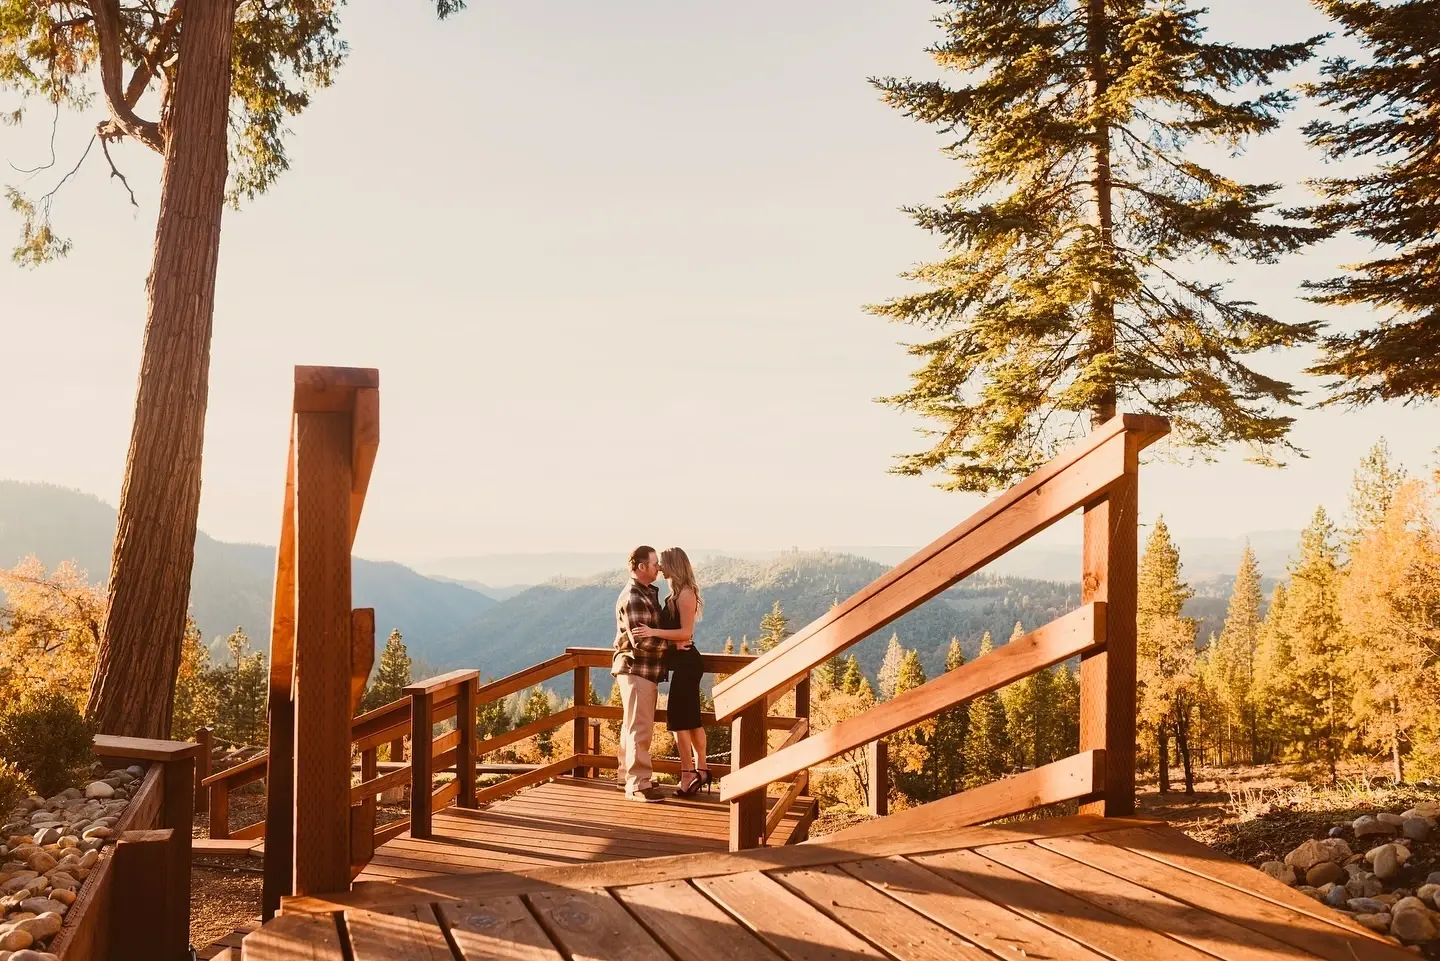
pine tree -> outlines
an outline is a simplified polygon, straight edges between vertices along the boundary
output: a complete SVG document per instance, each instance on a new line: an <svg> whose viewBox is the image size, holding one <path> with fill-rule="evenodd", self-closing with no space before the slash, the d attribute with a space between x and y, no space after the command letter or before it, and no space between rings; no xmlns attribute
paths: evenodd
<svg viewBox="0 0 1440 961"><path fill-rule="evenodd" d="M1310 58L1320 39L1260 49L1206 42L1200 10L1185 0L1159 3L1052 0L943 0L942 38L930 51L939 66L959 75L958 86L911 78L874 80L887 103L947 136L947 154L967 165L967 177L939 203L910 209L916 224L940 237L948 256L905 275L926 288L871 308L879 315L936 333L910 349L920 362L909 389L889 402L939 422L931 449L899 458L895 471L907 475L942 469L949 488L982 491L1004 486L1042 464L1086 423L1103 422L1122 409L1139 407L1170 417L1176 443L1203 451L1240 441L1269 457L1286 447L1291 418L1277 411L1298 402L1294 387L1245 366L1247 354L1313 339L1315 323L1285 324L1228 295L1223 285L1184 277L1184 268L1198 258L1266 263L1319 237L1322 231L1274 216L1275 184L1243 184L1201 164L1197 145L1238 143L1275 129L1294 97L1269 87L1270 77ZM1238 92L1253 84L1261 91L1248 98Z"/></svg>
<svg viewBox="0 0 1440 961"><path fill-rule="evenodd" d="M1152 733L1156 739L1160 793L1169 791L1169 741L1173 737L1181 755L1188 795L1194 791L1190 737L1198 671L1195 644L1195 621L1182 615L1184 604L1194 593L1181 579L1181 561L1162 516L1158 517L1139 566L1137 602L1137 715L1141 728Z"/></svg>
<svg viewBox="0 0 1440 961"><path fill-rule="evenodd" d="M510 716L504 699L494 699L476 706L476 725L477 737L482 740L504 733L511 728ZM591 703L600 704L598 694L591 685ZM482 678L482 686L491 682L493 678Z"/></svg>
<svg viewBox="0 0 1440 961"><path fill-rule="evenodd" d="M1261 577L1254 552L1247 540L1234 583L1222 633L1208 647L1207 665L1218 704L1224 715L1223 727L1228 729L1231 756L1235 755L1236 745L1243 739L1248 749L1246 753L1252 764L1259 763L1255 681L1255 661L1260 629Z"/></svg>
<svg viewBox="0 0 1440 961"><path fill-rule="evenodd" d="M1440 287L1435 280L1435 264L1440 261L1440 181L1435 172L1435 146L1440 137L1440 86L1434 82L1433 66L1440 44L1440 14L1434 0L1315 0L1315 4L1366 50L1366 60L1358 63L1343 55L1326 59L1320 82L1304 86L1305 91L1336 115L1308 123L1303 133L1330 160L1367 159L1373 165L1354 176L1326 178L1312 183L1324 200L1307 212L1328 232L1350 231L1380 249L1378 258L1350 267L1343 276L1308 284L1316 302L1329 305L1362 305L1377 313L1376 325L1325 338L1323 358L1310 372L1334 378L1335 402L1362 404L1378 400L1440 398Z"/></svg>
<svg viewBox="0 0 1440 961"><path fill-rule="evenodd" d="M1404 469L1392 461L1387 441L1382 437L1369 450L1354 473L1349 501L1350 515L1349 524L1344 533L1347 547L1384 526L1387 513L1406 477Z"/></svg>
<svg viewBox="0 0 1440 961"><path fill-rule="evenodd" d="M1079 751L1079 677L1063 662L1055 668L1052 683L1052 712L1055 737L1053 759L1059 759L1071 756Z"/></svg>
<svg viewBox="0 0 1440 961"><path fill-rule="evenodd" d="M1440 756L1440 619L1440 537L1434 523L1434 506L1420 482L1408 481L1395 492L1380 524L1355 543L1342 588L1341 606L1345 629L1354 642L1349 662L1354 691L1352 714L1364 744L1390 754L1394 781L1404 783L1409 753L1418 747L1423 774L1433 774Z"/></svg>
<svg viewBox="0 0 1440 961"><path fill-rule="evenodd" d="M266 730L266 717L269 681L265 655L260 652L250 652L250 642L242 627L238 627L225 640L231 662L211 672L217 693L216 732L224 739L235 743L249 745L262 743Z"/></svg>
<svg viewBox="0 0 1440 961"><path fill-rule="evenodd" d="M553 713L550 693L538 684L531 691L526 699L524 708L519 721L520 726L535 722L549 716ZM534 736L537 751L542 758L549 759L553 753L553 731L547 730Z"/></svg>
<svg viewBox="0 0 1440 961"><path fill-rule="evenodd" d="M877 679L879 696L882 701L891 699L896 692L896 686L901 665L904 658L905 652L898 639L898 635L892 633L883 661L877 673Z"/></svg>
<svg viewBox="0 0 1440 961"><path fill-rule="evenodd" d="M1006 759L1009 752L1009 744L1005 710L998 693L992 692L973 699L970 703L964 751L965 765L964 786L969 789L997 780L1006 773ZM977 657L982 657L994 650L989 632L983 636Z"/></svg>
<svg viewBox="0 0 1440 961"><path fill-rule="evenodd" d="M771 650L789 636L788 619L782 610L780 601L775 599L771 611L762 617L760 624L761 635L758 641L758 651L763 654Z"/></svg>
<svg viewBox="0 0 1440 961"><path fill-rule="evenodd" d="M727 637L722 649L722 654L730 655L735 653L735 647L733 637Z"/></svg>
<svg viewBox="0 0 1440 961"><path fill-rule="evenodd" d="M748 642L748 636L742 635L742 639L739 650L739 655L749 655L751 652Z"/></svg>
<svg viewBox="0 0 1440 961"><path fill-rule="evenodd" d="M381 654L374 677L362 698L359 710L363 713L389 704L405 696L403 691L412 681L412 662L399 628L391 630Z"/></svg>
<svg viewBox="0 0 1440 961"><path fill-rule="evenodd" d="M891 735L887 738L888 760L891 770L891 784L902 796L915 803L924 803L936 798L933 784L927 775L930 767L930 743L935 727L935 719L928 719L908 729ZM917 651L907 650L898 669L893 695L899 696L926 683L927 679Z"/></svg>
<svg viewBox="0 0 1440 961"><path fill-rule="evenodd" d="M1294 658L1287 693L1296 710L1296 735L1308 754L1325 760L1333 783L1336 777L1336 766L1347 734L1350 691L1345 663L1348 644L1339 609L1340 575L1334 528L1323 508L1317 508L1310 525L1302 533L1299 559L1293 564L1286 601L1284 626Z"/></svg>
<svg viewBox="0 0 1440 961"><path fill-rule="evenodd" d="M948 796L957 792L963 785L965 769L965 743L969 720L969 703L965 702L941 712L935 719L934 730L930 740L928 778L936 797ZM952 637L945 663L946 672L956 670L966 662L957 638Z"/></svg>
<svg viewBox="0 0 1440 961"><path fill-rule="evenodd" d="M1290 638L1286 627L1288 596L1286 585L1282 582L1273 590L1266 614L1258 631L1255 687L1257 732L1262 745L1262 759L1273 759L1285 744L1298 736L1299 712L1289 695L1293 677L1294 657Z"/></svg>
<svg viewBox="0 0 1440 961"><path fill-rule="evenodd" d="M211 673L209 652L199 628L192 618L187 617L185 636L177 679L172 717L172 739L189 740L198 728L214 722L218 708L218 698Z"/></svg>
<svg viewBox="0 0 1440 961"><path fill-rule="evenodd" d="M845 693L853 695L858 694L863 684L868 684L856 658L853 654L847 657L841 684L841 688Z"/></svg>
<svg viewBox="0 0 1440 961"><path fill-rule="evenodd" d="M1007 767L1016 770L1022 770L1032 766L1038 731L1036 726L1035 675L1030 675L1007 685L998 692L1005 713L1009 752ZM1011 643L1024 636L1023 625L1017 620L1007 643Z"/></svg>

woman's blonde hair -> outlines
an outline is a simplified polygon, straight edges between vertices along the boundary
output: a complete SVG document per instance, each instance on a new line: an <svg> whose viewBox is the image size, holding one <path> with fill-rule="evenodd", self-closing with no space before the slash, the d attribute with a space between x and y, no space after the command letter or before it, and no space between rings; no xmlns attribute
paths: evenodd
<svg viewBox="0 0 1440 961"><path fill-rule="evenodd" d="M696 620L699 621L703 607L703 599L690 561L684 550L678 547L671 547L660 553L660 564L669 584L672 596L677 597L687 587L694 591L696 602Z"/></svg>

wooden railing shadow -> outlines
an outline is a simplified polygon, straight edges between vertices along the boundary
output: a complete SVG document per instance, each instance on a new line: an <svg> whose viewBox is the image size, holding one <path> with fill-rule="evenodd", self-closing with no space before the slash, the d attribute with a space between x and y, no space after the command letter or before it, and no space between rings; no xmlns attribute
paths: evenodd
<svg viewBox="0 0 1440 961"><path fill-rule="evenodd" d="M1135 655L1138 460L1140 451L1168 432L1168 422L1157 417L1125 415L1112 419L961 524L715 687L716 715L732 724L733 771L722 780L722 798L732 804L731 845L735 850L763 845L767 832L764 798L768 784L797 778L810 767L910 727L951 708L1072 657L1080 657L1080 754L842 833L841 837L927 826L975 824L1059 802L1080 799L1084 812L1117 816L1134 811ZM767 705L808 679L811 670L1077 510L1083 510L1084 533L1081 607L969 663L813 736L768 752L763 719Z"/></svg>

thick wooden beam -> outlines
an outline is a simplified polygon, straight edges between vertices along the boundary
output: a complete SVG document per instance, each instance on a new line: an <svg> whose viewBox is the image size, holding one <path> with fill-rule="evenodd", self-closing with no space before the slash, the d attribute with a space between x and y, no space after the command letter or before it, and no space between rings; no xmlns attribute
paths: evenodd
<svg viewBox="0 0 1440 961"><path fill-rule="evenodd" d="M200 814L208 814L209 809L208 798L208 791L203 785L204 780L210 773L212 753L213 733L209 727L200 727L195 734L195 739L200 748L196 758L194 795L195 813Z"/></svg>
<svg viewBox="0 0 1440 961"><path fill-rule="evenodd" d="M887 744L883 738L878 738L865 745L865 756L867 772L869 813L875 818L882 818L888 815L888 798L890 790L890 781Z"/></svg>
<svg viewBox="0 0 1440 961"><path fill-rule="evenodd" d="M359 708L375 658L375 614L373 608L356 608L351 613L350 633L351 641L351 716Z"/></svg>
<svg viewBox="0 0 1440 961"><path fill-rule="evenodd" d="M296 588L294 691L294 847L293 890L297 895L344 889L350 882L349 831L351 684L351 567L350 563L351 419L349 413L301 413L297 415L295 512Z"/></svg>
<svg viewBox="0 0 1440 961"><path fill-rule="evenodd" d="M575 667L573 684L575 716L572 722L572 736L573 754L584 754L588 719L585 712L589 704L590 679L588 667ZM578 767L572 772L575 777L587 777L590 769Z"/></svg>
<svg viewBox="0 0 1440 961"><path fill-rule="evenodd" d="M124 832L120 837L112 854L114 878L111 887L109 961L185 961L189 956L189 932L188 847L183 865L176 863L177 846L173 828ZM175 873L183 868L184 878L177 878Z"/></svg>
<svg viewBox="0 0 1440 961"><path fill-rule="evenodd" d="M267 758L271 760L266 777L266 820L271 836L264 849L264 870L262 886L262 918L269 921L279 909L282 897L293 894L293 848L292 844L294 792L294 716L293 691L295 612L295 421L292 415L290 439L287 454L281 526L277 551L270 648L270 680L267 705L268 719ZM229 816L227 803L221 818Z"/></svg>
<svg viewBox="0 0 1440 961"><path fill-rule="evenodd" d="M433 726L430 720L433 708L433 693L423 686L410 692L412 724L411 747L411 836L420 839L430 838L432 833L431 816L431 790L433 778Z"/></svg>
<svg viewBox="0 0 1440 961"><path fill-rule="evenodd" d="M455 765L459 790L456 805L462 808L473 808L477 807L476 794L477 733L476 729L477 715L478 674L461 683L457 711L457 729L460 734Z"/></svg>
<svg viewBox="0 0 1440 961"><path fill-rule="evenodd" d="M1136 612L1138 552L1138 441L1127 437L1124 477L1110 488L1107 498L1086 508L1083 518L1083 553L1082 602L1100 602L1106 605L1107 634L1104 648L1081 657L1079 743L1080 750L1103 750L1106 758L1105 796L1083 806L1082 813L1129 817L1134 811L1136 708Z"/></svg>
<svg viewBox="0 0 1440 961"><path fill-rule="evenodd" d="M731 749L734 768L743 771L745 767L763 761L767 750L765 718L765 704L762 700L748 706L731 723ZM730 803L729 832L729 849L735 851L764 846L765 833L766 799L763 792L753 792L737 798ZM737 775L733 771L722 779L722 794L725 788L725 781Z"/></svg>

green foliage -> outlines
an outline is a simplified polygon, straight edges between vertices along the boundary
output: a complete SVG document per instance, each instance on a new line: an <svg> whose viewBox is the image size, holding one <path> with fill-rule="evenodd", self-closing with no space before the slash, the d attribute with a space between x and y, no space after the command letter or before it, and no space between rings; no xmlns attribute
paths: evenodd
<svg viewBox="0 0 1440 961"><path fill-rule="evenodd" d="M1261 577L1255 555L1247 541L1233 586L1223 630L1207 649L1204 666L1207 684L1214 693L1220 713L1222 759L1227 751L1231 758L1245 757L1253 763L1258 762L1258 729L1255 698L1256 682L1256 661L1261 625Z"/></svg>
<svg viewBox="0 0 1440 961"><path fill-rule="evenodd" d="M853 695L858 694L862 686L867 683L859 665L857 658L852 654L847 657L840 687L845 693Z"/></svg>
<svg viewBox="0 0 1440 961"><path fill-rule="evenodd" d="M788 618L784 614L779 600L775 600L771 609L761 620L759 625L761 634L758 643L758 652L763 654L772 649L790 635Z"/></svg>
<svg viewBox="0 0 1440 961"><path fill-rule="evenodd" d="M218 694L211 674L210 655L200 630L192 618L187 618L173 703L171 737L178 740L190 740L196 730L213 722L219 711Z"/></svg>
<svg viewBox="0 0 1440 961"><path fill-rule="evenodd" d="M34 790L24 772L17 765L0 758L0 811L12 811L19 802L33 794Z"/></svg>
<svg viewBox="0 0 1440 961"><path fill-rule="evenodd" d="M362 697L358 712L362 713L382 707L404 697L404 690L412 681L412 661L399 628L392 630L381 653L374 676Z"/></svg>
<svg viewBox="0 0 1440 961"><path fill-rule="evenodd" d="M523 726L540 720L554 713L550 692L538 685L532 689L527 697L517 726ZM553 755L552 731L546 730L535 736L536 747L541 757L548 759Z"/></svg>
<svg viewBox="0 0 1440 961"><path fill-rule="evenodd" d="M996 780L1006 774L1009 743L1005 709L998 694L993 692L970 701L964 752L965 763L964 786L968 789ZM982 639L978 656L982 657L994 650L992 641L988 632Z"/></svg>
<svg viewBox="0 0 1440 961"><path fill-rule="evenodd" d="M1370 448L1353 474L1351 494L1349 500L1350 522L1344 533L1347 544L1351 545L1368 534L1381 528L1400 488L1407 478L1403 467L1393 464L1388 444L1383 436Z"/></svg>
<svg viewBox="0 0 1440 961"><path fill-rule="evenodd" d="M965 768L965 744L969 721L970 705L966 702L941 712L935 719L934 729L930 737L926 773L936 797L950 796L960 790L963 784ZM951 638L944 667L947 672L955 670L966 662L957 637Z"/></svg>
<svg viewBox="0 0 1440 961"><path fill-rule="evenodd" d="M1435 264L1440 261L1440 181L1435 172L1435 148L1440 136L1440 86L1434 81L1434 64L1440 44L1440 13L1434 0L1315 0L1315 4L1365 49L1363 62L1335 56L1326 60L1320 80L1303 89L1332 113L1305 126L1308 141L1332 161L1364 159L1371 165L1362 173L1313 181L1323 201L1306 211L1327 233L1352 232L1378 248L1375 258L1348 268L1340 277L1306 284L1318 304L1368 307L1376 321L1360 330L1325 337L1323 357L1310 372L1331 377L1338 403L1363 404L1378 400L1440 398L1440 285L1435 282Z"/></svg>
<svg viewBox="0 0 1440 961"><path fill-rule="evenodd" d="M1187 794L1193 791L1193 767L1190 760L1193 714L1203 692L1195 646L1196 621L1181 614L1185 603L1194 593L1181 579L1181 561L1162 516L1157 520L1140 563L1138 575L1137 616L1137 702L1139 727L1156 737L1163 765L1169 739L1173 737L1184 761ZM1161 770L1161 790L1168 784L1168 767Z"/></svg>
<svg viewBox="0 0 1440 961"><path fill-rule="evenodd" d="M265 653L251 652L249 638L241 627L237 627L226 639L226 648L230 658L229 662L209 672L210 682L214 688L218 702L214 728L218 738L235 743L256 745L265 743L267 732L267 709L269 677Z"/></svg>
<svg viewBox="0 0 1440 961"><path fill-rule="evenodd" d="M20 770L37 791L48 796L72 785L78 775L93 759L92 750L93 728L70 697L57 686L28 692L0 709L0 759L8 761Z"/></svg>
<svg viewBox="0 0 1440 961"><path fill-rule="evenodd" d="M939 67L956 75L955 84L906 78L873 80L886 103L947 136L946 153L966 166L966 177L938 203L909 209L918 226L938 236L947 256L905 275L924 288L869 309L882 317L920 327L928 339L909 348L920 364L908 389L887 401L936 422L931 449L901 457L894 470L904 475L943 470L948 489L995 490L1034 470L1090 423L1129 408L1169 416L1176 444L1204 453L1240 441L1266 461L1285 449L1292 418L1276 412L1298 401L1295 388L1245 365L1246 355L1313 339L1315 323L1286 324L1227 294L1224 285L1187 278L1183 267L1194 258L1267 263L1319 237L1323 231L1283 220L1272 211L1277 184L1246 184L1200 164L1194 145L1214 142L1235 151L1246 138L1274 130L1294 97L1270 86L1272 76L1310 58L1320 39L1259 49L1207 42L1199 9L1186 2L1077 4L1071 0L942 0L941 39L929 50Z"/></svg>

